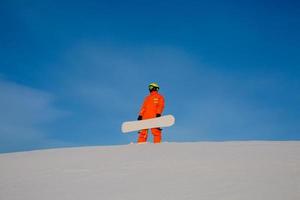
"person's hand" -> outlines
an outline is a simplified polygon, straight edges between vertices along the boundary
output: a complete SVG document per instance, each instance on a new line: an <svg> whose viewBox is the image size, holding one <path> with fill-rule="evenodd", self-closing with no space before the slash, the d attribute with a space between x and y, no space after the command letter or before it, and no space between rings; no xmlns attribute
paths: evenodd
<svg viewBox="0 0 300 200"><path fill-rule="evenodd" d="M140 114L137 119L138 120L142 120L142 116Z"/></svg>
<svg viewBox="0 0 300 200"><path fill-rule="evenodd" d="M161 114L156 114L156 117L161 117Z"/></svg>

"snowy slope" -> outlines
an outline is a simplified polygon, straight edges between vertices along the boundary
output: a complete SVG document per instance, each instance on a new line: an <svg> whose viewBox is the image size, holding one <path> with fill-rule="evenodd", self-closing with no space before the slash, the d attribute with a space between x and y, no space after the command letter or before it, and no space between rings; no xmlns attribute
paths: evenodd
<svg viewBox="0 0 300 200"><path fill-rule="evenodd" d="M151 144L138 145L134 144L121 146L75 148L60 149L4 154L0 154L0 200L57 200L61 199L78 200L101 199L106 200L110 199L123 200L163 200L167 199L174 200L192 199L217 200L300 200L300 142L222 142L212 143L202 142L198 143L165 143L157 145Z"/></svg>

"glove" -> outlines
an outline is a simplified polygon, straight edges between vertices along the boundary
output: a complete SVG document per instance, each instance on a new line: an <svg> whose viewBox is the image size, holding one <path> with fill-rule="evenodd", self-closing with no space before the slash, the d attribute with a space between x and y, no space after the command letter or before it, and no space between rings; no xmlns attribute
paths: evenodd
<svg viewBox="0 0 300 200"><path fill-rule="evenodd" d="M137 119L138 120L142 120L142 116L140 114Z"/></svg>
<svg viewBox="0 0 300 200"><path fill-rule="evenodd" d="M156 117L161 117L161 114L156 114Z"/></svg>

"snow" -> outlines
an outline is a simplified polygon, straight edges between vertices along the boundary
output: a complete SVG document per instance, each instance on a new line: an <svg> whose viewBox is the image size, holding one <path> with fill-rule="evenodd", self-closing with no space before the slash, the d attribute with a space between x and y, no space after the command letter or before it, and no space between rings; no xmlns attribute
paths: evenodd
<svg viewBox="0 0 300 200"><path fill-rule="evenodd" d="M168 199L173 200L194 199L217 200L300 200L300 142L295 141L287 142L214 142L180 143L145 144L141 145L134 144L119 146L68 148L4 154L0 154L0 200L52 200L56 199L73 200L105 199L122 200L164 200Z"/></svg>

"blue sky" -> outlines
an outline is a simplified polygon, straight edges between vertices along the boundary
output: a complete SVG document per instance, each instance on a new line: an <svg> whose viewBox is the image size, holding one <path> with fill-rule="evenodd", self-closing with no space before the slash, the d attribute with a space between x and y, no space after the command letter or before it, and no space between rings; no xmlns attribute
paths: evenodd
<svg viewBox="0 0 300 200"><path fill-rule="evenodd" d="M147 85L151 82L158 82L166 99L165 113L174 115L177 121L173 127L164 129L163 141L179 142L192 141L261 140L300 140L300 134L300 5L299 1L200 1L88 1L71 1L59 0L29 1L1 0L0 8L0 152L8 152L48 148L73 146L126 144L137 139L137 133L123 134L119 131L122 121L135 120L144 97L148 94Z"/></svg>

